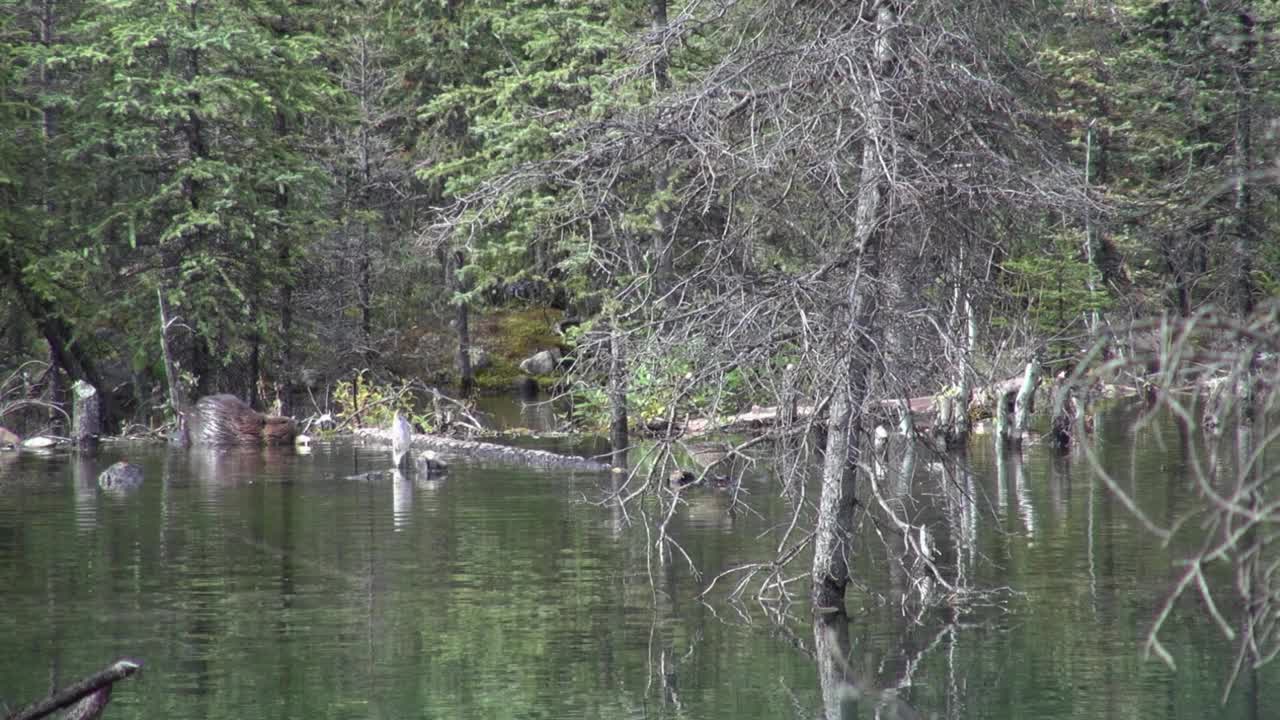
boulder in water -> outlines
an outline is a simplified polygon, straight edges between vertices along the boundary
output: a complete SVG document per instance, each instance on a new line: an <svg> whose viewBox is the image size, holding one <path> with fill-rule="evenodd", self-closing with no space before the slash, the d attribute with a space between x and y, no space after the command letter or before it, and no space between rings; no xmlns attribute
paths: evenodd
<svg viewBox="0 0 1280 720"><path fill-rule="evenodd" d="M540 351L521 362L519 367L522 372L531 375L546 375L555 371L559 366L561 359L561 355L558 349Z"/></svg>

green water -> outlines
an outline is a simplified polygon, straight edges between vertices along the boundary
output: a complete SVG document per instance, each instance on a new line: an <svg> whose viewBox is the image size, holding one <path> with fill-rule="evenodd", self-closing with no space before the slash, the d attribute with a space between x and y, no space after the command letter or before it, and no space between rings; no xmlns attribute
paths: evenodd
<svg viewBox="0 0 1280 720"><path fill-rule="evenodd" d="M641 519L595 503L609 488L609 476L489 466L457 460L443 482L359 475L389 465L386 451L341 443L309 452L180 453L159 447L108 447L93 461L26 454L0 455L0 702L18 706L125 656L140 659L145 671L117 686L107 718L735 718L892 717L989 718L1263 718L1280 703L1277 666L1244 676L1225 707L1218 701L1233 652L1192 601L1181 606L1163 635L1178 663L1176 671L1141 657L1141 642L1173 574L1169 553L1089 478L1086 463L1030 449L1021 472L997 473L990 447L977 443L970 452L969 506L960 508L935 474L921 470L916 512L938 519L948 564L963 569L973 586L1012 587L1005 605L953 619L942 611L910 624L888 596L889 575L878 561L861 564L864 584L850 594L846 675L862 693L840 705L823 687L814 657L815 633L802 602L778 625L757 602L728 603L719 591L704 604L695 597L709 576L734 565L771 558L776 540L763 532L789 517L789 507L766 471L746 478L750 512L727 513L727 497L700 493L676 513L669 529L704 576L696 579L683 558L659 565ZM1183 460L1177 434L1163 426L1130 437L1120 415L1103 424L1101 452L1163 521L1176 516L1196 499L1179 475ZM138 492L112 496L95 487L96 472L126 453L148 477Z"/></svg>

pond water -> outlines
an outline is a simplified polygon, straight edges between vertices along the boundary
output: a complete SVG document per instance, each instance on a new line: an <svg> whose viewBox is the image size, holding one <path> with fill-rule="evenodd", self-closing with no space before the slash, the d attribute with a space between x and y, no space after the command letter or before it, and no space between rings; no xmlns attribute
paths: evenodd
<svg viewBox="0 0 1280 720"><path fill-rule="evenodd" d="M145 671L117 686L107 718L806 718L819 717L1060 718L1254 718L1280 705L1280 665L1245 674L1224 707L1219 697L1234 654L1194 601L1181 604L1163 634L1178 669L1141 659L1142 640L1172 578L1171 551L1135 525L1126 511L1091 479L1086 462L1031 447L1020 470L998 472L991 446L979 440L970 449L966 483L975 506L942 518L948 555L980 586L1009 586L1004 606L953 619L935 612L912 624L887 596L888 574L873 561L860 565L866 581L850 593L845 657L862 699L824 695L807 609L798 603L780 625L757 602L729 603L725 581L705 603L696 598L710 576L729 566L771 558L777 538L764 532L790 516L775 479L763 472L743 481L752 511L729 514L725 495L701 491L678 509L669 528L703 576L696 579L683 558L660 565L643 521L595 503L609 488L610 476L495 466L455 459L447 479L423 481L369 472L388 468L386 450L349 444L319 445L306 455L289 450L183 453L156 446L108 446L93 460L16 453L0 456L0 698L11 709L126 656L141 660ZM1165 522L1196 501L1185 480L1184 450L1171 426L1157 424L1131 435L1124 412L1112 412L1101 422L1100 455ZM145 485L131 494L109 494L96 487L96 473L125 454L146 472ZM924 470L917 489L927 490L931 475ZM941 499L920 513L943 513Z"/></svg>

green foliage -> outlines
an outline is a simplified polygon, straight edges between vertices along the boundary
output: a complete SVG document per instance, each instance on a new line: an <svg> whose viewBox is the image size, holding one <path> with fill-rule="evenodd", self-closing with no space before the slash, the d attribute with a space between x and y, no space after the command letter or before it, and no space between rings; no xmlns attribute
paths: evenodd
<svg viewBox="0 0 1280 720"><path fill-rule="evenodd" d="M632 41L634 30L643 26L643 3L564 3L547 1L513 4L489 0L451 7L446 12L451 41L427 48L415 62L437 69L438 91L425 98L417 114L424 131L417 147L423 159L418 178L440 189L446 198L457 199L484 190L491 179L513 172L516 168L546 161L582 140L575 129L586 117L599 117L616 98L611 80L622 64L622 52ZM554 282L573 275L557 264L569 257L573 228L565 224L573 215L577 199L571 189L538 180L483 217L485 229L458 241L467 248L472 275L470 300L492 284L525 278Z"/></svg>
<svg viewBox="0 0 1280 720"><path fill-rule="evenodd" d="M629 366L627 396L629 419L633 426L641 427L674 418L678 422L690 417L702 417L735 413L753 397L745 370L733 368L721 375L703 372L699 361L708 355L704 346L695 342L683 348L673 348L670 353L661 357L645 357L634 360ZM600 384L580 382L574 386L575 415L581 424L595 430L607 429L609 418L608 396Z"/></svg>
<svg viewBox="0 0 1280 720"><path fill-rule="evenodd" d="M361 369L350 378L339 380L334 391L335 415L340 427L389 427L394 416L398 412L413 424L431 433L437 426L431 413L418 413L414 407L410 383L404 382L397 384L376 382L367 378L368 369Z"/></svg>
<svg viewBox="0 0 1280 720"><path fill-rule="evenodd" d="M1096 268L1085 260L1081 246L1082 238L1064 233L1052 237L1044 251L1022 255L1003 262L1002 267L1006 274L1009 292L1021 301L1034 325L1048 334L1057 335L1079 320L1083 314L1108 309L1112 301L1102 287L1101 277Z"/></svg>

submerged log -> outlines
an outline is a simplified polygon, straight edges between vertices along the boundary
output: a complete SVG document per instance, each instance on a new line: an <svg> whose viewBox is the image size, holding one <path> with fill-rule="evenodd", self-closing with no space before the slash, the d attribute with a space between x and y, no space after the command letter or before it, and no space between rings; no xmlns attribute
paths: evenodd
<svg viewBox="0 0 1280 720"><path fill-rule="evenodd" d="M473 457L481 461L497 462L539 467L554 467L598 471L608 471L610 464L583 457L561 454L540 450L514 447L486 442L464 440L429 434L414 434L412 440L412 447L448 454ZM356 436L386 444L391 444L391 434L385 429L365 428L356 431Z"/></svg>

